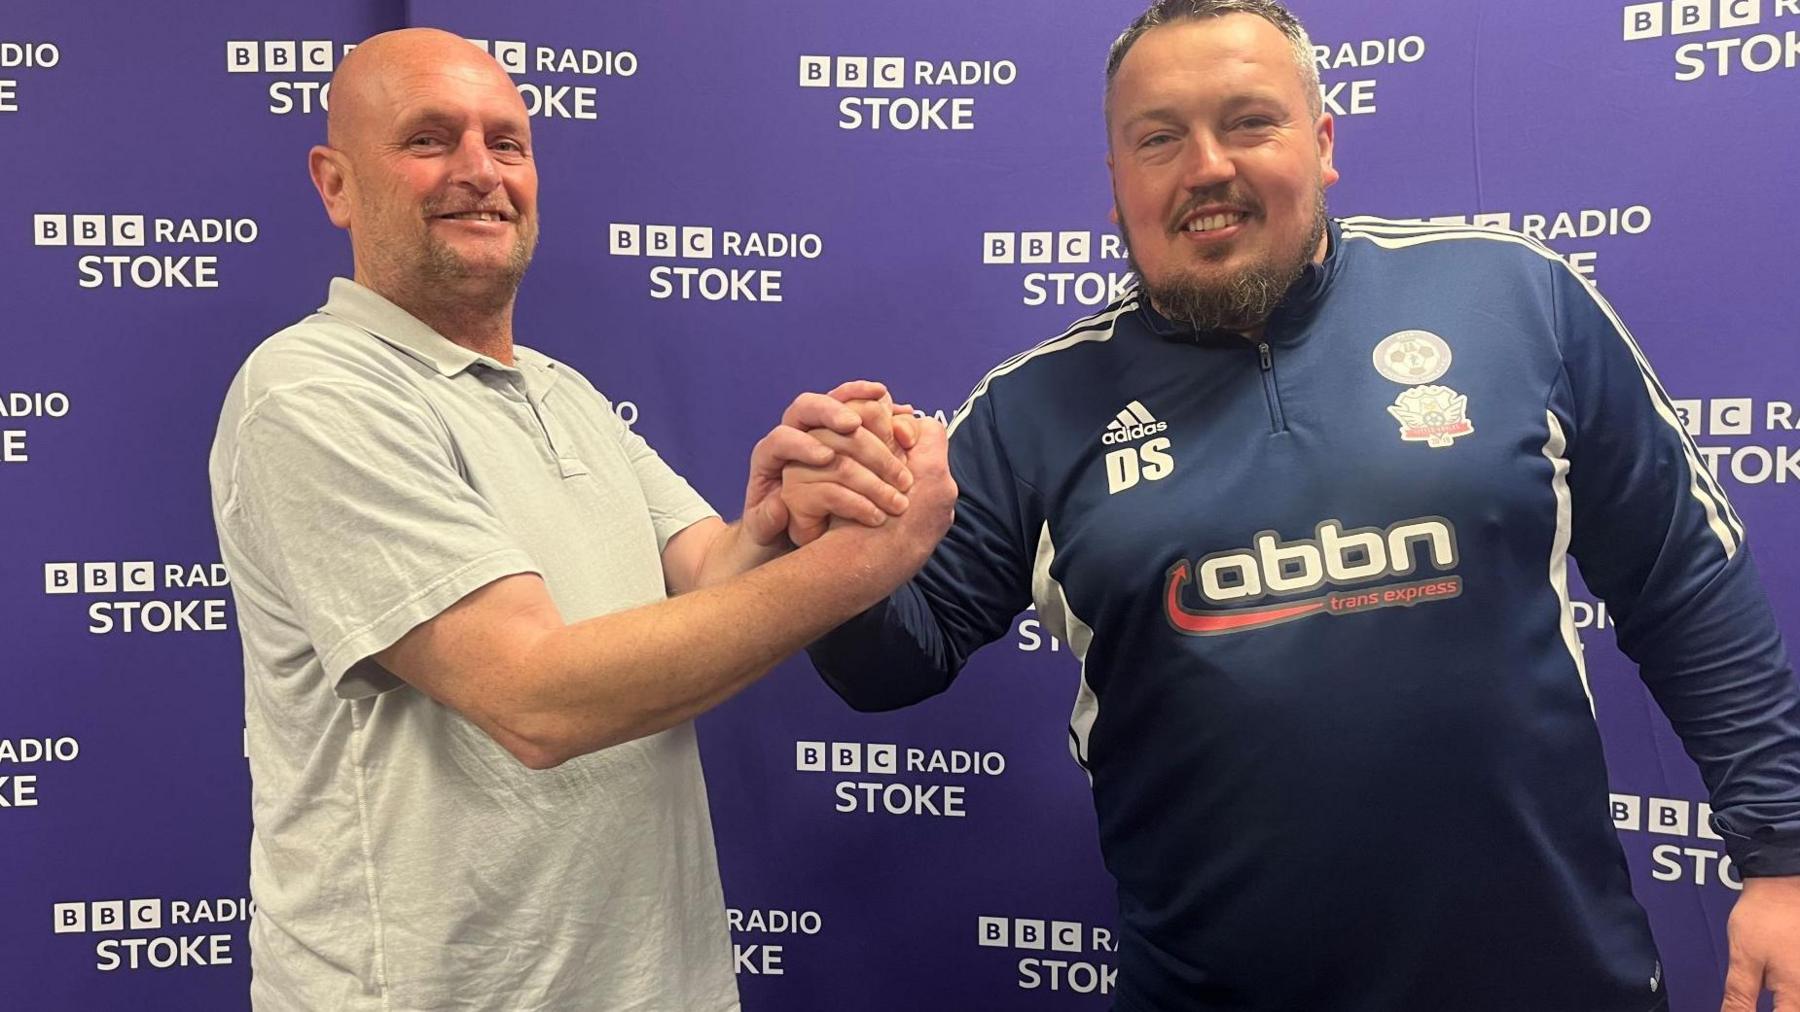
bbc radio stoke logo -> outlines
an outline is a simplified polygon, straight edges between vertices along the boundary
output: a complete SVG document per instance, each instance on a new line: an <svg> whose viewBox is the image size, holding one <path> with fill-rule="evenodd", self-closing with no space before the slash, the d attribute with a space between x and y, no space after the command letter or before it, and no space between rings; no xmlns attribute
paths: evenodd
<svg viewBox="0 0 1800 1012"><path fill-rule="evenodd" d="M1643 834L1653 839L1665 838L1651 848L1652 879L1665 883L1682 883L1700 886L1716 884L1734 892L1743 890L1743 882L1730 856L1719 846L1706 846L1705 841L1722 845L1723 839L1711 826L1713 810L1709 803L1676 798L1652 797L1615 793L1608 799L1615 829L1621 833ZM1683 839L1681 843L1671 842L1667 838Z"/></svg>
<svg viewBox="0 0 1800 1012"><path fill-rule="evenodd" d="M66 418L70 410L70 399L66 393L58 391L8 391L0 394L0 422L9 427L0 428L0 465L28 463L31 459L27 441L30 429L15 427L35 420L39 421Z"/></svg>
<svg viewBox="0 0 1800 1012"><path fill-rule="evenodd" d="M852 774L834 784L834 811L841 813L961 818L967 817L967 784L943 782L943 777L994 778L1003 775L1007 766L1004 754L993 751L927 749L883 743L796 741L795 764L796 772ZM903 780L877 780L872 777L907 778ZM938 782L916 782L929 776Z"/></svg>
<svg viewBox="0 0 1800 1012"><path fill-rule="evenodd" d="M638 73L639 59L633 51L534 45L518 40L467 39L472 44L491 54L508 74L532 78L514 81L531 117L593 121L598 119L598 88L579 81L600 78L630 78ZM292 75L317 75L311 79L295 77L270 82L267 87L269 113L277 115L304 114L329 110L329 76L357 44L316 39L312 40L230 40L226 42L226 72L235 74ZM542 79L550 75L565 79L560 81Z"/></svg>
<svg viewBox="0 0 1800 1012"><path fill-rule="evenodd" d="M1027 270L1021 278L1023 305L1031 306L1075 304L1088 307L1106 305L1123 299L1133 287L1135 276L1127 269L1112 269L1125 266L1129 256L1122 238L1115 233L1075 230L989 231L982 234L982 263L986 266L1041 268Z"/></svg>
<svg viewBox="0 0 1800 1012"><path fill-rule="evenodd" d="M821 259L824 251L823 239L816 233L734 231L707 226L613 223L608 228L608 251L611 256L658 260L696 261L700 263L653 263L647 271L650 298L661 301L666 300L747 303L783 303L784 269L770 265L778 261L793 264Z"/></svg>
<svg viewBox="0 0 1800 1012"><path fill-rule="evenodd" d="M1377 91L1380 77L1363 77L1352 80L1329 80L1328 75L1352 69L1363 72L1420 63L1429 49L1423 36L1413 34L1404 36L1318 44L1314 45L1314 62L1321 77L1320 92L1322 110L1336 117L1373 115L1378 112Z"/></svg>
<svg viewBox="0 0 1800 1012"><path fill-rule="evenodd" d="M18 773L14 767L75 762L80 757L80 743L75 737L59 736L15 739L0 739L0 770L7 771L0 774L0 810L39 807L42 801L39 773Z"/></svg>
<svg viewBox="0 0 1800 1012"><path fill-rule="evenodd" d="M514 81L530 116L551 119L598 121L599 90L594 84L578 82L609 78L631 78L639 72L639 59L634 51L537 45L515 40L490 40L470 39L471 43L492 55L509 74L527 79ZM577 78L577 84L545 79L551 75Z"/></svg>
<svg viewBox="0 0 1800 1012"><path fill-rule="evenodd" d="M273 75L280 78L267 84L268 112L275 115L305 114L328 109L329 80L321 79L333 73L339 60L355 48L355 43L322 39L286 40L226 40L225 45L225 71L237 75ZM297 75L315 75L309 79Z"/></svg>
<svg viewBox="0 0 1800 1012"><path fill-rule="evenodd" d="M60 49L54 42L25 42L0 40L0 74L8 75L0 78L0 114L20 112L19 78L10 76L20 71L50 70L60 64L62 55Z"/></svg>
<svg viewBox="0 0 1800 1012"><path fill-rule="evenodd" d="M88 632L98 635L114 633L227 632L227 597L142 598L136 595L153 595L166 592L229 587L229 576L223 563L186 564L139 561L51 562L44 563L44 594L52 596L98 596L134 595L130 598L94 600L88 604Z"/></svg>
<svg viewBox="0 0 1800 1012"><path fill-rule="evenodd" d="M1023 990L1067 991L1082 994L1110 994L1117 989L1117 967L1097 959L1117 953L1117 946L1111 928L1085 925L1078 921L995 916L977 916L977 945L983 948L1009 949L1022 954L1017 963L1017 986Z"/></svg>
<svg viewBox="0 0 1800 1012"><path fill-rule="evenodd" d="M253 218L162 218L136 214L106 213L36 213L32 215L33 246L141 250L146 252L84 253L74 260L79 288L87 289L216 289L220 287L218 254L148 252L149 247L183 249L249 245L258 241L259 227Z"/></svg>
<svg viewBox="0 0 1800 1012"><path fill-rule="evenodd" d="M1628 43L1722 32L1735 33L1722 37L1685 42L1674 49L1675 81L1687 83L1709 77L1726 78L1740 73L1761 74L1800 67L1800 29L1790 28L1784 31L1748 32L1774 20L1800 18L1800 0L1656 0L1627 4L1623 9L1623 39Z"/></svg>
<svg viewBox="0 0 1800 1012"><path fill-rule="evenodd" d="M824 930L824 921L820 912L809 910L771 910L728 908L726 912L728 929L733 936L735 972L740 975L767 976L782 976L786 974L790 945L802 938L819 936ZM738 940L747 936L759 939L753 942ZM771 938L782 939L772 943Z"/></svg>
<svg viewBox="0 0 1800 1012"><path fill-rule="evenodd" d="M95 942L96 970L103 972L171 969L233 965L233 935L216 931L218 925L248 922L254 914L254 903L247 898L226 898L191 901L138 898L53 903L52 911L54 935L137 935L141 937L106 937Z"/></svg>
<svg viewBox="0 0 1800 1012"><path fill-rule="evenodd" d="M1698 452L1712 476L1721 480L1728 476L1740 485L1793 484L1800 488L1800 417L1793 402L1742 397L1673 400L1673 407L1686 432L1696 439Z"/></svg>
<svg viewBox="0 0 1800 1012"><path fill-rule="evenodd" d="M976 130L976 97L968 94L919 94L923 90L1005 88L1018 81L1018 67L1013 60L926 60L897 56L833 55L800 55L798 86L808 89L827 89L850 92L839 97L837 125L840 129L899 132L960 132ZM883 94L910 90L913 94Z"/></svg>
<svg viewBox="0 0 1800 1012"><path fill-rule="evenodd" d="M1652 209L1644 203L1604 207L1531 211L1486 211L1470 214L1455 214L1392 219L1399 222L1448 226L1467 226L1504 232L1513 232L1547 245L1552 245L1573 270L1589 280L1597 279L1599 251L1585 246L1592 240L1643 236L1653 229L1655 218Z"/></svg>

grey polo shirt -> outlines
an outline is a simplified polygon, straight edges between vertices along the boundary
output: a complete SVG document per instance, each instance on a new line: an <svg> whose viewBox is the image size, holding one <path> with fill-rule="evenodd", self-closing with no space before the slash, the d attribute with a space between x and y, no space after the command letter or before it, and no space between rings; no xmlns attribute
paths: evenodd
<svg viewBox="0 0 1800 1012"><path fill-rule="evenodd" d="M369 658L470 592L509 573L539 572L568 622L664 599L661 551L674 534L713 513L574 369L521 346L513 368L458 346L372 291L338 278L323 309L268 339L250 355L227 394L210 460L215 525L233 584L244 650L247 729L255 823L251 852L253 1004L260 1010L611 1009L680 1012L738 1007L703 777L691 723L537 772L525 768L463 717L395 678Z"/></svg>

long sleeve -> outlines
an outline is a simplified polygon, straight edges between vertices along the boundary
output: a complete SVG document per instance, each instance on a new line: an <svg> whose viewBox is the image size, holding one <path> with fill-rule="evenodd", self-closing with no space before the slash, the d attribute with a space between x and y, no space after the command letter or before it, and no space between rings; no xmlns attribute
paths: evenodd
<svg viewBox="0 0 1800 1012"><path fill-rule="evenodd" d="M1774 616L1756 574L1741 522L1699 456L1647 361L1603 296L1560 263L1550 265L1564 375L1547 408L1553 423L1566 429L1572 518L1571 547L1586 580L1615 616L1620 647L1633 661L1702 773L1715 805L1714 825L1735 862L1749 875L1800 874L1800 694Z"/></svg>
<svg viewBox="0 0 1800 1012"><path fill-rule="evenodd" d="M945 690L973 651L999 637L1028 602L1033 552L1035 493L1015 476L998 431L991 391L978 393L951 426L950 465L959 490L954 523L921 572L891 597L808 647L810 657L829 685L852 706L866 711L904 707Z"/></svg>

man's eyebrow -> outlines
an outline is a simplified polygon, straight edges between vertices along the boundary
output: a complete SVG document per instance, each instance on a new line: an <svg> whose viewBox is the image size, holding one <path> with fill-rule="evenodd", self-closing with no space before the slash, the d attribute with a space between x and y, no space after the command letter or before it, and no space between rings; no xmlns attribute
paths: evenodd
<svg viewBox="0 0 1800 1012"><path fill-rule="evenodd" d="M1136 112L1122 121L1122 128L1127 128L1135 126L1145 121L1150 121L1174 124L1180 123L1184 117L1173 107L1167 106L1160 106Z"/></svg>
<svg viewBox="0 0 1800 1012"><path fill-rule="evenodd" d="M1221 105L1225 110L1230 111L1249 105L1271 104L1286 107L1278 92L1263 90L1253 90L1236 94L1225 100Z"/></svg>
<svg viewBox="0 0 1800 1012"><path fill-rule="evenodd" d="M428 107L407 113L398 119L398 127L408 130L429 126L453 126L461 119L446 110Z"/></svg>
<svg viewBox="0 0 1800 1012"><path fill-rule="evenodd" d="M399 129L410 130L425 127L460 127L465 121L464 115L441 108L426 107L404 114L398 121ZM522 135L526 129L526 121L513 115L506 115L491 124L490 132L499 132Z"/></svg>

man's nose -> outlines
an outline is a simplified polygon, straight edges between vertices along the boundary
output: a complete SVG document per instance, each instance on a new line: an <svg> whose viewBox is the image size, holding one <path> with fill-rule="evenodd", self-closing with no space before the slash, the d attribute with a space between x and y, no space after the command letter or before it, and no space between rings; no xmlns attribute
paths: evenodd
<svg viewBox="0 0 1800 1012"><path fill-rule="evenodd" d="M483 194L490 192L500 184L499 166L488 147L484 135L470 134L465 136L452 155L451 183L465 185Z"/></svg>
<svg viewBox="0 0 1800 1012"><path fill-rule="evenodd" d="M1182 153L1182 185L1191 190L1201 190L1227 183L1236 178L1236 167L1230 151L1210 131L1198 130L1190 135Z"/></svg>

